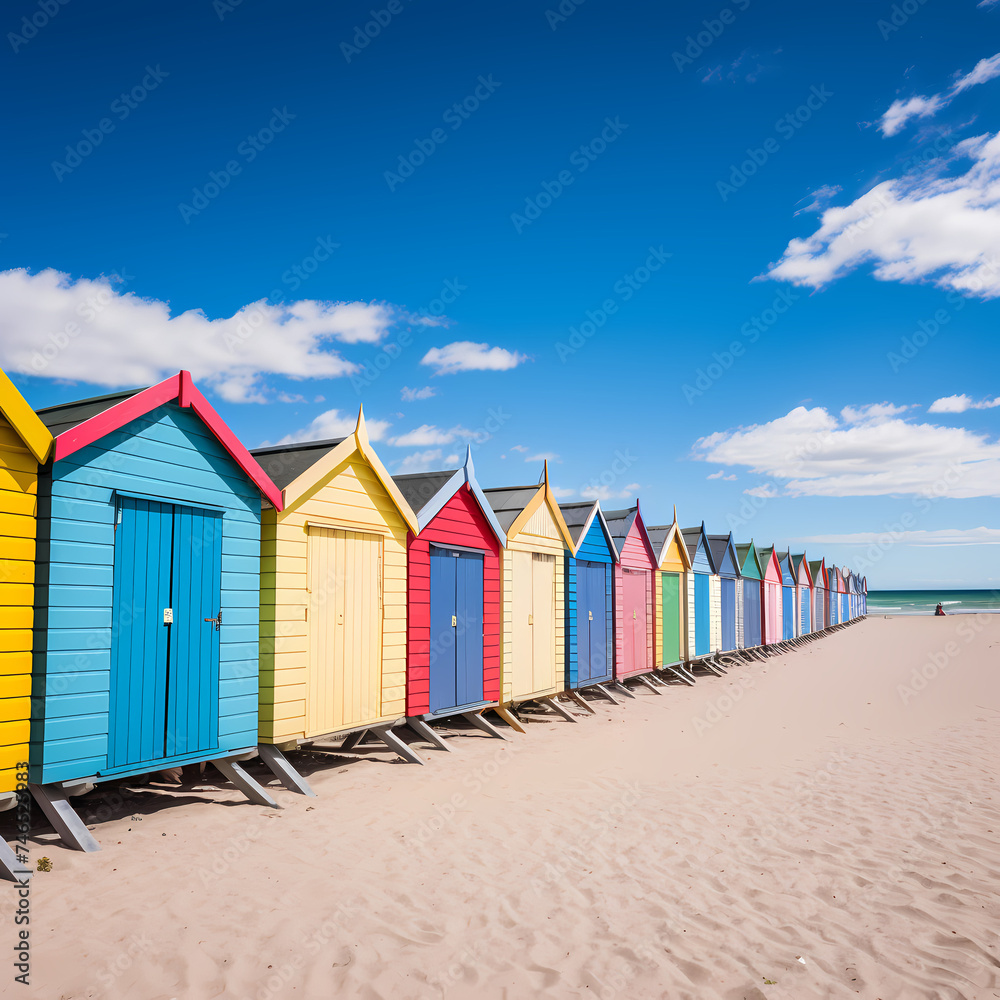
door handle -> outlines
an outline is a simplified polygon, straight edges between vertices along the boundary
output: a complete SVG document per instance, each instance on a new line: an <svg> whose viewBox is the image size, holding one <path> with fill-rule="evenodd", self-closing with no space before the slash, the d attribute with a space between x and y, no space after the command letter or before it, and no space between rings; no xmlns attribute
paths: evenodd
<svg viewBox="0 0 1000 1000"><path fill-rule="evenodd" d="M529 625L533 625L533 615L529 613L528 618L528 623Z"/></svg>
<svg viewBox="0 0 1000 1000"><path fill-rule="evenodd" d="M207 623L213 623L216 631L220 631L222 620L223 618L222 611L221 608L217 618L204 618L203 621Z"/></svg>
<svg viewBox="0 0 1000 1000"><path fill-rule="evenodd" d="M451 620L452 627L457 627L457 617L456 615L452 615Z"/></svg>

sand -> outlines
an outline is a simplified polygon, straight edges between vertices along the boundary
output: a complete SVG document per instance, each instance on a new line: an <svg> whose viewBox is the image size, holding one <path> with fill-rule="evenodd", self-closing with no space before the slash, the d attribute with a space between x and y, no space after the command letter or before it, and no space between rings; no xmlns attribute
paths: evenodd
<svg viewBox="0 0 1000 1000"><path fill-rule="evenodd" d="M52 858L53 871L36 874L31 892L32 987L4 986L12 996L201 1000L205 998L505 998L558 997L792 1000L807 998L983 998L1000 996L1000 616L867 620L792 653L656 695L645 690L623 705L594 703L597 716L534 722L508 743L455 729L452 754L424 747L425 767L402 763L377 750L352 761L334 753L295 756L320 796L313 800L279 789L280 812L252 806L228 788L204 784L174 792L131 786L92 793L81 806L105 850L92 856L67 851L40 830L30 853Z"/></svg>

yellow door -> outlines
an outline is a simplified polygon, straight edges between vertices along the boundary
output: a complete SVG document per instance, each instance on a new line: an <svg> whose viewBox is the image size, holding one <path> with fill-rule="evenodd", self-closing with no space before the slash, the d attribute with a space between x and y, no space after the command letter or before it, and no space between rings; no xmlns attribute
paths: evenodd
<svg viewBox="0 0 1000 1000"><path fill-rule="evenodd" d="M512 632L511 695L514 701L533 693L533 628L532 621L533 603L532 598L533 576L532 553L514 550L511 552L512 562L511 598Z"/></svg>
<svg viewBox="0 0 1000 1000"><path fill-rule="evenodd" d="M535 553L532 557L532 615L533 691L539 692L549 690L556 686L555 600L555 560L554 556Z"/></svg>
<svg viewBox="0 0 1000 1000"><path fill-rule="evenodd" d="M382 539L378 535L310 526L308 530L309 622L309 660L307 684L307 736L314 736L375 721L381 714L380 694L381 688L383 600L382 572Z"/></svg>

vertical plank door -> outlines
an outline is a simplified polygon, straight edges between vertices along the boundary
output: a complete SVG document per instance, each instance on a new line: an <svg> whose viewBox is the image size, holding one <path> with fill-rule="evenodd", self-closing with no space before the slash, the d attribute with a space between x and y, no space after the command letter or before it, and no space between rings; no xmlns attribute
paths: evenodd
<svg viewBox="0 0 1000 1000"><path fill-rule="evenodd" d="M430 546L430 638L429 671L429 710L433 712L457 705L457 609L456 605L459 552Z"/></svg>
<svg viewBox="0 0 1000 1000"><path fill-rule="evenodd" d="M533 583L533 565L532 552L511 550L511 696L515 701L533 692L533 601L532 597Z"/></svg>
<svg viewBox="0 0 1000 1000"><path fill-rule="evenodd" d="M646 603L647 575L644 571L624 569L623 574L624 633L623 638L623 672L627 673L647 668L647 607Z"/></svg>
<svg viewBox="0 0 1000 1000"><path fill-rule="evenodd" d="M721 582L721 613L722 635L722 650L729 651L736 649L736 579L722 577Z"/></svg>
<svg viewBox="0 0 1000 1000"><path fill-rule="evenodd" d="M537 553L532 553L532 661L533 691L549 690L557 686L556 671L555 610L556 561L554 556Z"/></svg>
<svg viewBox="0 0 1000 1000"><path fill-rule="evenodd" d="M455 560L456 572L456 611L457 625L456 648L456 700L453 705L458 707L483 701L484 684L484 555L464 551L458 553Z"/></svg>
<svg viewBox="0 0 1000 1000"><path fill-rule="evenodd" d="M668 664L682 660L681 651L680 603L681 584L679 574L664 572L662 576L662 617L663 639L663 662Z"/></svg>
<svg viewBox="0 0 1000 1000"><path fill-rule="evenodd" d="M700 656L710 653L710 611L709 578L707 574L695 573L694 578L695 604L695 654Z"/></svg>

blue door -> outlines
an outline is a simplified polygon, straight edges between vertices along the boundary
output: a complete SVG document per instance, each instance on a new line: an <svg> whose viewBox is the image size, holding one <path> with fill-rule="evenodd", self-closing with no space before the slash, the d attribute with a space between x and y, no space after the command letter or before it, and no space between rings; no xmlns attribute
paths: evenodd
<svg viewBox="0 0 1000 1000"><path fill-rule="evenodd" d="M744 594L744 647L760 646L761 642L761 586L760 581L752 579L743 580Z"/></svg>
<svg viewBox="0 0 1000 1000"><path fill-rule="evenodd" d="M782 587L782 637L787 640L793 638L795 634L794 609L794 587Z"/></svg>
<svg viewBox="0 0 1000 1000"><path fill-rule="evenodd" d="M695 654L698 656L710 654L710 615L709 576L705 574L695 574L694 579L695 614Z"/></svg>
<svg viewBox="0 0 1000 1000"><path fill-rule="evenodd" d="M429 669L429 708L432 713L478 703L483 700L483 624L484 598L483 577L484 559L483 554L433 546L430 550L430 615L431 635Z"/></svg>
<svg viewBox="0 0 1000 1000"><path fill-rule="evenodd" d="M216 749L218 742L219 690L219 635L215 623L220 619L222 516L214 512L119 496L115 536L108 755L108 770Z"/></svg>
<svg viewBox="0 0 1000 1000"><path fill-rule="evenodd" d="M576 567L577 575L577 623L578 687L606 679L609 675L607 653L607 568L605 564L578 560Z"/></svg>
<svg viewBox="0 0 1000 1000"><path fill-rule="evenodd" d="M800 589L801 600L800 634L805 635L809 633L811 629L810 620L810 606L812 594L810 589L805 587Z"/></svg>
<svg viewBox="0 0 1000 1000"><path fill-rule="evenodd" d="M721 582L722 650L727 651L735 649L736 645L736 579L722 577Z"/></svg>

